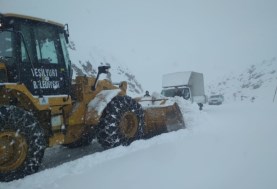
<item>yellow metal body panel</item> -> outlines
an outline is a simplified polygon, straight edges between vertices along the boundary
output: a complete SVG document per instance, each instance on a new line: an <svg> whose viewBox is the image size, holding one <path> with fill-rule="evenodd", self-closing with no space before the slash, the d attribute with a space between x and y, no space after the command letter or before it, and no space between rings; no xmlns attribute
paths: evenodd
<svg viewBox="0 0 277 189"><path fill-rule="evenodd" d="M0 82L7 82L8 77L7 76L7 70L5 64L0 62L0 69L1 75Z"/></svg>
<svg viewBox="0 0 277 189"><path fill-rule="evenodd" d="M62 133L56 133L51 137L49 138L49 142L48 146L51 146L49 147L59 144L64 144L65 140L65 135Z"/></svg>
<svg viewBox="0 0 277 189"><path fill-rule="evenodd" d="M84 132L88 132L89 128L96 126L99 122L101 115L98 115L96 109L91 109L88 113L88 106L89 102L95 98L98 93L104 90L118 89L118 87L114 86L110 81L106 80L101 80L97 82L96 91L91 89L95 82L95 78L80 76L76 77L76 82L73 86L73 98L76 99L69 113L67 130L65 138L65 144L74 142L79 139ZM127 84L124 81L120 87L121 91L118 95L122 95L126 94ZM87 115L91 119L86 119Z"/></svg>
<svg viewBox="0 0 277 189"><path fill-rule="evenodd" d="M95 92L91 88L95 82L95 78L91 78L83 76L76 77L76 84L73 85L73 92L72 96L47 96L47 104L41 104L39 97L33 96L24 84L12 83L3 83L0 91L0 95L3 97L0 100L0 104L9 104L11 98L16 98L19 106L27 110L34 112L38 112L49 111L49 115L45 114L41 115L43 116L37 117L45 129L46 131L49 126L49 121L51 121L51 117L58 115L62 115L60 121L62 125L54 126L51 129L53 133L49 138L49 146L52 146L56 144L71 143L79 139L84 132L87 132L89 127L93 127L98 124L101 115L98 115L95 109L91 109L88 113L88 103L100 92L104 90L117 89L119 88L115 86L109 81L105 80L98 81L97 86ZM125 81L120 86L121 91L118 95L122 95L126 94L127 84ZM91 114L90 119L85 119L87 114ZM62 132L62 127L65 127L66 132ZM43 115L48 115L48 119L44 116ZM73 96L74 100L71 100Z"/></svg>
<svg viewBox="0 0 277 189"><path fill-rule="evenodd" d="M48 104L40 104L40 100L38 96L33 96L29 91L24 84L10 83L3 83L2 85L6 89L1 90L0 93L2 95L1 102L7 100L9 100L11 92L18 101L22 102L22 106L26 105L26 107L30 106L31 104L36 108L34 109L38 111L47 110L51 107L58 106L63 106L71 104L71 97L69 96L47 96L48 100Z"/></svg>

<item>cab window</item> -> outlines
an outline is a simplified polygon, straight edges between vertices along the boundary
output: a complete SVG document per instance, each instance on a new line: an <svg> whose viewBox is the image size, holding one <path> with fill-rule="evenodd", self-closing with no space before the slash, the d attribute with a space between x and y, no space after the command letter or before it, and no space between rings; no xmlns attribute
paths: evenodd
<svg viewBox="0 0 277 189"><path fill-rule="evenodd" d="M59 61L58 60L57 50L58 46L56 35L56 30L53 30L49 29L49 27L42 26L42 27L35 28L34 34L35 36L35 43L37 56L40 63L45 63L58 64Z"/></svg>
<svg viewBox="0 0 277 189"><path fill-rule="evenodd" d="M10 32L4 31L0 33L0 40L2 44L0 46L0 57L9 58L11 58L13 56L12 39L12 33Z"/></svg>
<svg viewBox="0 0 277 189"><path fill-rule="evenodd" d="M62 57L63 55L58 53L61 46L59 37L58 30L54 28L51 26L44 24L40 24L28 22L23 22L19 24L24 37L24 39L26 43L26 47L28 50L32 62L44 64L63 64L63 61L64 62ZM28 62L27 52L26 51L25 46L23 42L21 42L21 58L22 62Z"/></svg>

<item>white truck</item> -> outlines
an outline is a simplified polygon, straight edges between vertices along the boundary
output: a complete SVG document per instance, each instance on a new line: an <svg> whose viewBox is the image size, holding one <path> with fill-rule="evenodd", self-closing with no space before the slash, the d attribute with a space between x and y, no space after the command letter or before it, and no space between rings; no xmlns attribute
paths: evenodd
<svg viewBox="0 0 277 189"><path fill-rule="evenodd" d="M163 87L161 94L164 96L169 97L180 96L187 100L189 100L198 104L199 105L199 109L202 110L203 104L207 103L207 98L205 94L204 87L204 78L202 73L199 73L191 71L186 71L182 72L179 72L171 73L163 75L162 80L162 89Z"/></svg>

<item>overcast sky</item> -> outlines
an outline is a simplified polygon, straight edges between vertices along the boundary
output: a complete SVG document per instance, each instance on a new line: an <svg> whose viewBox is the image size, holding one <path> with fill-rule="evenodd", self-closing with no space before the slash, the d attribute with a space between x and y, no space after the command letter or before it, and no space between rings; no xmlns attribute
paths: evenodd
<svg viewBox="0 0 277 189"><path fill-rule="evenodd" d="M277 0L271 0L184 0L81 0L83 1L57 0L40 1L36 0L0 0L0 12L6 13L11 12L41 17L63 23L69 23L71 36L81 51L80 54L84 56L93 48L101 49L127 65L143 84L145 89L159 90L161 86L161 74L179 71L193 71L202 72L207 80L215 79L217 75L237 70L273 57L277 56Z"/></svg>

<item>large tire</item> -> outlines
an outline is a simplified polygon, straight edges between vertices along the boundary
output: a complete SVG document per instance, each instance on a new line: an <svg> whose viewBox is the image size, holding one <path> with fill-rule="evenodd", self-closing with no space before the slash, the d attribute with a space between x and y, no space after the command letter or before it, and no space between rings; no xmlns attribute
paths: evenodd
<svg viewBox="0 0 277 189"><path fill-rule="evenodd" d="M107 106L104 111L100 119L99 125L97 127L97 131L96 133L98 141L102 146L102 147L106 149L114 147L121 145L127 146L128 145L135 140L139 139L143 136L144 122L144 116L143 111L141 105L136 102L135 100L128 96L115 96L112 100Z"/></svg>
<svg viewBox="0 0 277 189"><path fill-rule="evenodd" d="M41 163L44 153L46 146L46 142L43 130L39 125L37 121L32 114L24 110L14 106L1 106L0 109L0 181L5 181L5 182L21 178L27 175L37 172Z"/></svg>

